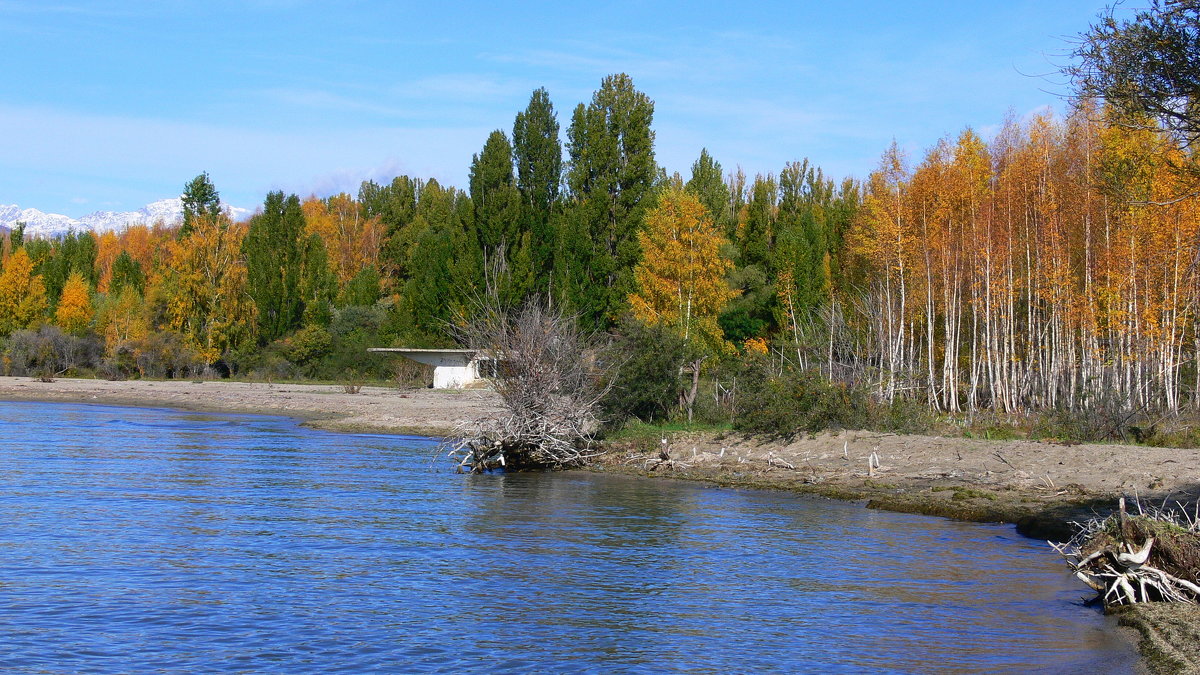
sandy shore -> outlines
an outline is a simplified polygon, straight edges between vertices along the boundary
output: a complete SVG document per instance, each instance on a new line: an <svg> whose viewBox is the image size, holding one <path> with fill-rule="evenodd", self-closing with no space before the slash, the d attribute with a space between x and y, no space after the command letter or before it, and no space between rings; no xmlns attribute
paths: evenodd
<svg viewBox="0 0 1200 675"><path fill-rule="evenodd" d="M365 387L357 394L347 394L340 385L279 384L214 381L113 381L62 378L46 384L31 378L0 377L0 400L50 401L164 407L198 411L285 415L304 419L309 426L336 431L406 433L436 436L447 434L460 421L473 419L497 410L495 397L491 392L479 390L462 391Z"/></svg>
<svg viewBox="0 0 1200 675"><path fill-rule="evenodd" d="M747 438L739 435L679 435L668 439L623 443L601 461L606 469L802 491L842 498L872 500L874 507L919 512L977 521L1015 522L1030 536L1055 537L1066 533L1066 521L1125 495L1156 501L1193 501L1200 492L1200 451L1115 445L1068 445L1030 441L995 441L848 431L815 435L789 441ZM671 459L662 460L663 449Z"/></svg>
<svg viewBox="0 0 1200 675"><path fill-rule="evenodd" d="M1111 512L1120 495L1136 495L1143 500L1191 501L1200 497L1200 449L1169 449L1114 445L1071 445L1026 441L992 441L845 431L786 441L748 438L732 434L679 434L668 438L610 444L607 454L589 470L704 481L726 486L792 490L832 498L864 501L869 507L950 517L970 521L1015 523L1021 533L1038 538L1063 539L1070 535L1070 521ZM365 387L358 394L347 394L341 386L228 382L59 380L47 384L28 378L0 377L0 399L150 406L217 412L273 414L303 418L308 425L330 430L445 435L459 422L498 411L496 396L487 390L459 391ZM1122 613L1121 620L1143 634L1142 648L1151 672L1200 672L1200 651L1193 626L1200 625L1200 610L1174 606L1138 608Z"/></svg>

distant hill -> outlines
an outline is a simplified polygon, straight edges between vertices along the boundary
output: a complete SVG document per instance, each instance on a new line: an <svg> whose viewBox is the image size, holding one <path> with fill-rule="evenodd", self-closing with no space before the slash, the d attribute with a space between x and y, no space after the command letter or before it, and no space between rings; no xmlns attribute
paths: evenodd
<svg viewBox="0 0 1200 675"><path fill-rule="evenodd" d="M34 208L21 209L18 205L0 205L0 230L8 231L19 222L26 223L26 237L51 238L61 236L71 231L89 230L98 234L109 231L120 231L132 225L139 224L151 225L161 222L168 225L178 224L182 219L182 202L178 197L156 201L136 211L123 212L97 211L77 219L60 214L46 213ZM231 207L235 221L250 214L246 209Z"/></svg>

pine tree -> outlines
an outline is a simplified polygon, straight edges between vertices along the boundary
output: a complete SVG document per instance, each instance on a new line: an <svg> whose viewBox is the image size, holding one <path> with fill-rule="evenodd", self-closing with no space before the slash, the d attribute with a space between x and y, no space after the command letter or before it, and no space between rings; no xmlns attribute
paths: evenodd
<svg viewBox="0 0 1200 675"><path fill-rule="evenodd" d="M220 209L221 205L218 192L209 178L207 172L203 172L187 183L181 196L183 215L183 222L177 237L181 239L190 234L195 225L195 220L200 217L206 216L214 218L220 215Z"/></svg>

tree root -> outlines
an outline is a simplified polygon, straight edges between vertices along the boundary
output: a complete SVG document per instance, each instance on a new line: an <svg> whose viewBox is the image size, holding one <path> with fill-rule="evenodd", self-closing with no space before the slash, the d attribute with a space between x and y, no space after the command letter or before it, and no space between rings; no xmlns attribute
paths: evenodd
<svg viewBox="0 0 1200 675"><path fill-rule="evenodd" d="M1103 519L1096 518L1078 525L1079 531L1070 541L1063 544L1048 542L1070 565L1077 578L1097 592L1106 607L1152 602L1200 603L1200 584L1196 583L1200 568L1200 524L1184 510L1149 509L1149 513L1138 504L1139 516L1127 515L1123 498L1118 513Z"/></svg>

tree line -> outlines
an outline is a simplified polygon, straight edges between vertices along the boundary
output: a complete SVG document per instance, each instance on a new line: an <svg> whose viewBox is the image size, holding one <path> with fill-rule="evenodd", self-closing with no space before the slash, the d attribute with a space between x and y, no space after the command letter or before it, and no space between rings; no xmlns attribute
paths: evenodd
<svg viewBox="0 0 1200 675"><path fill-rule="evenodd" d="M30 332L51 327L78 340L92 339L104 371L126 376L220 374L334 377L349 371L379 374L385 366L364 355L366 346L451 347L454 331L482 293L515 307L533 296L569 310L583 330L605 332L629 345L623 414L658 418L695 407L700 387L718 408L736 409L738 377L745 395L766 383L794 378L775 392L786 400L851 392L882 406L904 401L942 412L1135 409L1175 412L1200 403L1200 332L1196 331L1198 204L1188 193L1190 149L1147 124L1128 124L1128 112L1089 97L1063 120L1045 113L1025 121L1010 119L990 141L968 128L912 159L893 144L866 180L834 180L804 159L749 179L740 168L729 172L704 149L686 176L667 173L654 158L653 101L622 74L606 77L590 100L573 108L564 134L547 91L536 90L509 130L494 130L471 161L467 190L408 176L322 199L273 192L246 222L232 222L205 173L185 185L183 224L131 227L119 233L72 233L56 240L25 240L19 228L4 238L0 279L0 336L10 340L3 365L8 372L30 367Z"/></svg>

